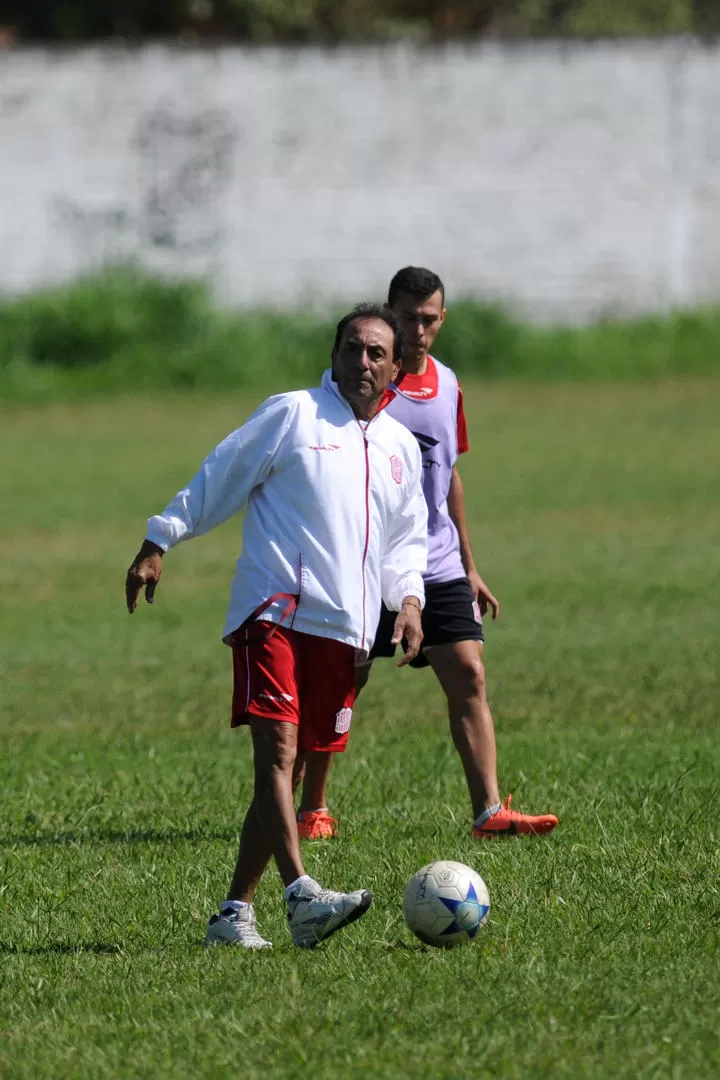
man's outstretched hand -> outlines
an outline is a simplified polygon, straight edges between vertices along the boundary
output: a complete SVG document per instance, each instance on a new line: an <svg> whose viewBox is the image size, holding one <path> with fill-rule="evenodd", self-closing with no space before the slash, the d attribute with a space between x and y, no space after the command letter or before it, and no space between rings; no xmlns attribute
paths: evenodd
<svg viewBox="0 0 720 1080"><path fill-rule="evenodd" d="M401 610L396 618L393 635L391 641L395 646L406 638L406 650L398 665L400 667L409 664L418 654L423 638L423 633L421 623L421 611L419 599L410 596L403 603Z"/></svg>
<svg viewBox="0 0 720 1080"><path fill-rule="evenodd" d="M162 563L163 551L159 546L146 539L127 572L125 589L128 612L131 614L135 611L139 594L145 588L146 603L153 604L154 594L162 572Z"/></svg>

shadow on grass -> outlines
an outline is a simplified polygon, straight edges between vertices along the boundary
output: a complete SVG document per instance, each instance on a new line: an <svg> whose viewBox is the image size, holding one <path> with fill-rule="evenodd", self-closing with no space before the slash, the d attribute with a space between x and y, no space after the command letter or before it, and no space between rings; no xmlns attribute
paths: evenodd
<svg viewBox="0 0 720 1080"><path fill-rule="evenodd" d="M53 832L21 833L0 837L0 848L11 848L17 846L79 846L87 844L152 844L175 843L179 841L209 841L238 842L239 834L238 829L212 830L200 828L179 829L100 829L77 832L57 833Z"/></svg>
<svg viewBox="0 0 720 1080"><path fill-rule="evenodd" d="M123 950L119 945L113 944L85 942L67 943L57 943L43 946L19 945L13 945L0 941L0 955L48 956L55 955L71 955L79 953L89 953L101 955L120 955Z"/></svg>

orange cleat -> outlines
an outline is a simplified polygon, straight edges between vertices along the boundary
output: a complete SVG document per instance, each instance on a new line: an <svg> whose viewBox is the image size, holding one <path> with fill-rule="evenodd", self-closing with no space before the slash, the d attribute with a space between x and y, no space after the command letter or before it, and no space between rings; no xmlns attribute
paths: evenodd
<svg viewBox="0 0 720 1080"><path fill-rule="evenodd" d="M313 811L306 811L297 813L298 834L301 839L319 840L331 838L337 836L337 821L324 809Z"/></svg>
<svg viewBox="0 0 720 1080"><path fill-rule="evenodd" d="M552 814L538 815L528 815L509 809L513 795L509 795L504 804L498 811L486 819L480 826L474 825L472 829L472 835L476 838L499 838L523 834L542 835L550 833L558 824L558 818Z"/></svg>

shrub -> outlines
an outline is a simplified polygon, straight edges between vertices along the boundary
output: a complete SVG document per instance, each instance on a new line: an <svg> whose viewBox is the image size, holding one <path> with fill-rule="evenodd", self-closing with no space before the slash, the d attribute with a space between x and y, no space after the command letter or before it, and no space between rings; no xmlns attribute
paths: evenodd
<svg viewBox="0 0 720 1080"><path fill-rule="evenodd" d="M314 384L328 363L334 332L334 318L317 314L286 314L275 311L234 312L217 309L202 282L160 280L128 266L0 305L0 397L7 401L46 401L142 390L257 388L267 391ZM624 378L707 372L716 369L720 342L720 311L708 309L584 327L535 327L518 321L499 305L463 300L453 303L439 343L438 355L464 377L522 377L532 379Z"/></svg>

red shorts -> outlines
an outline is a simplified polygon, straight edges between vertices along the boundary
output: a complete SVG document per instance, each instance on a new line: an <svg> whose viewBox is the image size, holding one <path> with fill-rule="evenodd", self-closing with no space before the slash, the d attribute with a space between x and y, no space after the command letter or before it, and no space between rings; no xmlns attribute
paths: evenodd
<svg viewBox="0 0 720 1080"><path fill-rule="evenodd" d="M241 626L231 637L234 679L231 727L249 723L249 715L293 723L298 726L298 750L342 752L347 744L355 694L355 648L342 642L303 633L281 625L258 620Z"/></svg>

